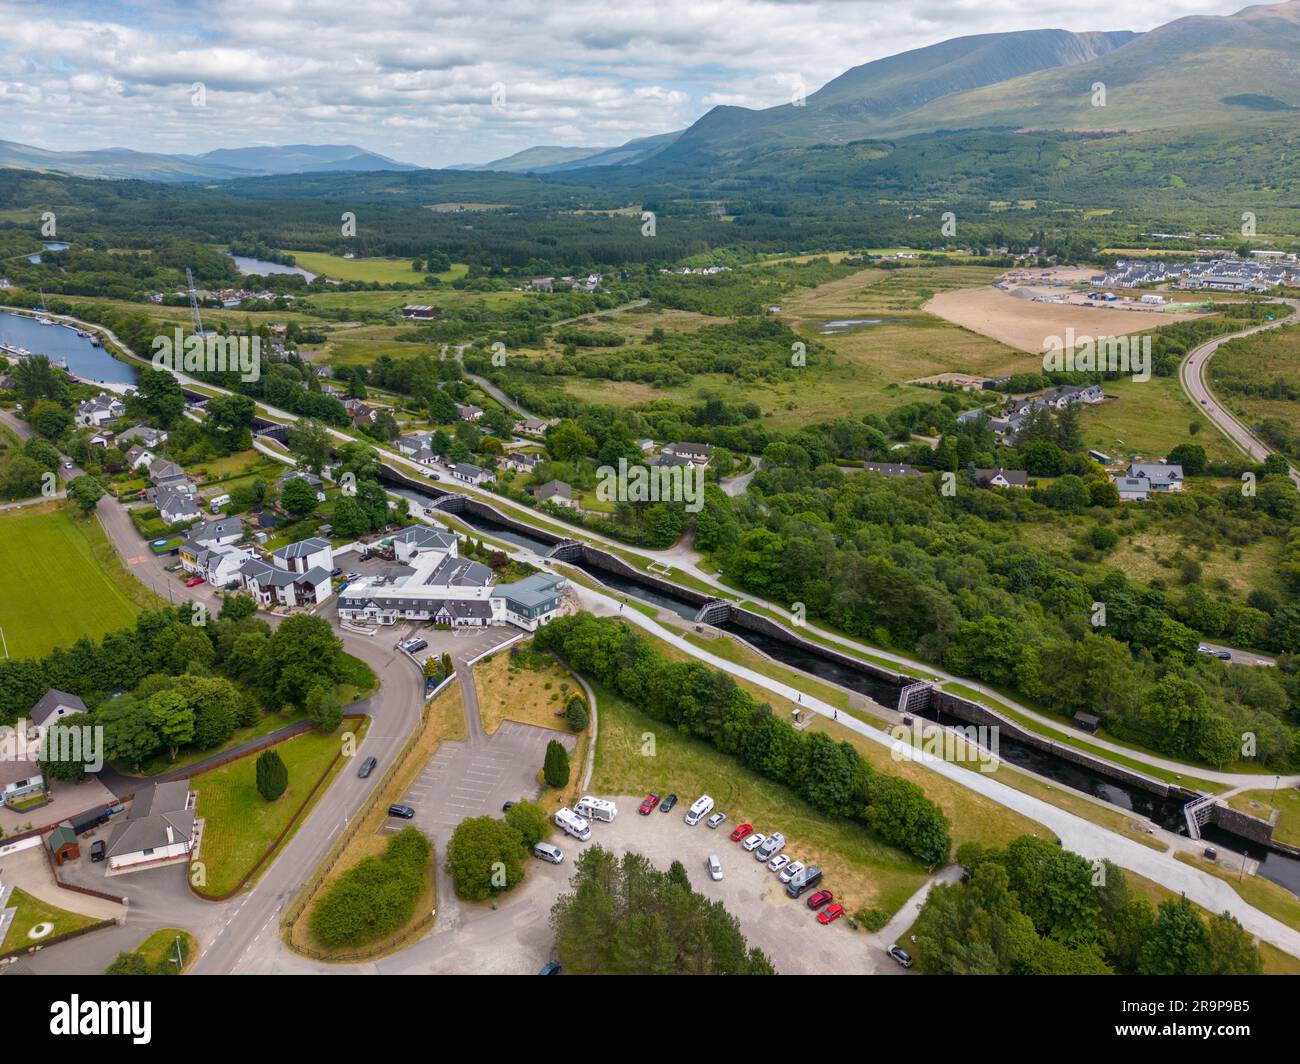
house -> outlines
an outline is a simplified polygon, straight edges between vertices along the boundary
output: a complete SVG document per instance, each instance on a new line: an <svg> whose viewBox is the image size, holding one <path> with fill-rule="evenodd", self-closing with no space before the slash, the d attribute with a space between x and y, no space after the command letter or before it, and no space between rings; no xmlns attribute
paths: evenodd
<svg viewBox="0 0 1300 1064"><path fill-rule="evenodd" d="M648 453L654 449L655 444L653 439L649 438L640 438L635 441L637 445L643 453Z"/></svg>
<svg viewBox="0 0 1300 1064"><path fill-rule="evenodd" d="M1183 489L1184 475L1181 465L1161 462L1131 462L1127 470L1127 477L1146 481L1151 491L1159 492L1178 491Z"/></svg>
<svg viewBox="0 0 1300 1064"><path fill-rule="evenodd" d="M149 476L154 489L167 489L187 494L193 493L194 489L182 467L174 462L164 459L157 459L149 465Z"/></svg>
<svg viewBox="0 0 1300 1064"><path fill-rule="evenodd" d="M188 857L196 843L195 820L195 797L187 779L141 787L137 790L126 818L115 827L109 837L106 854L109 872L128 871Z"/></svg>
<svg viewBox="0 0 1300 1064"><path fill-rule="evenodd" d="M244 536L243 522L237 517L228 517L206 522L201 526L190 531L189 542L201 547L211 548L235 543Z"/></svg>
<svg viewBox="0 0 1300 1064"><path fill-rule="evenodd" d="M80 852L76 833L70 821L64 820L46 837L46 846L55 865L61 865L68 861L74 861L79 858Z"/></svg>
<svg viewBox="0 0 1300 1064"><path fill-rule="evenodd" d="M686 458L696 465L708 467L713 449L712 445L695 443L672 443L664 447L664 453L671 454Z"/></svg>
<svg viewBox="0 0 1300 1064"><path fill-rule="evenodd" d="M689 457L671 452L665 448L655 459L651 464L660 467L682 467L689 466L694 464Z"/></svg>
<svg viewBox="0 0 1300 1064"><path fill-rule="evenodd" d="M529 280L528 287L535 290L544 291L553 291L554 285L554 277L538 277Z"/></svg>
<svg viewBox="0 0 1300 1064"><path fill-rule="evenodd" d="M441 316L441 308L431 305L404 305L401 311L401 316L406 319L428 320Z"/></svg>
<svg viewBox="0 0 1300 1064"><path fill-rule="evenodd" d="M900 477L923 476L923 472L915 467L907 464L871 463L864 463L863 470L889 477Z"/></svg>
<svg viewBox="0 0 1300 1064"><path fill-rule="evenodd" d="M96 446L105 449L109 447L114 438L114 434L110 429L95 433L89 437L88 442L91 446Z"/></svg>
<svg viewBox="0 0 1300 1064"><path fill-rule="evenodd" d="M195 504L191 496L183 492L170 489L160 489L155 496L155 501L159 514L167 525L171 526L200 519L203 515L201 510Z"/></svg>
<svg viewBox="0 0 1300 1064"><path fill-rule="evenodd" d="M1144 502L1148 499L1150 488L1150 481L1143 479L1137 478L1110 476L1111 481L1116 485L1121 502L1128 501Z"/></svg>
<svg viewBox="0 0 1300 1064"><path fill-rule="evenodd" d="M179 551L182 566L188 571L203 576L207 583L215 588L224 588L241 584L242 567L250 560L255 560L255 556L251 551L230 545L216 545L212 547L194 547L188 541Z"/></svg>
<svg viewBox="0 0 1300 1064"><path fill-rule="evenodd" d="M489 470L484 469L471 463L451 463L448 467L453 478L475 486L494 480L494 474Z"/></svg>
<svg viewBox="0 0 1300 1064"><path fill-rule="evenodd" d="M507 455L502 459L500 464L506 468L525 474L531 474L543 460L541 456L516 452Z"/></svg>
<svg viewBox="0 0 1300 1064"><path fill-rule="evenodd" d="M0 805L14 805L46 789L39 763L25 758L9 758L0 759Z"/></svg>
<svg viewBox="0 0 1300 1064"><path fill-rule="evenodd" d="M536 501L540 504L550 503L554 505L572 509L578 509L577 502L573 499L571 486L566 482L557 479L548 482L537 489L535 493Z"/></svg>
<svg viewBox="0 0 1300 1064"><path fill-rule="evenodd" d="M86 400L77 407L75 415L75 423L80 427L100 428L125 415L125 406L121 399L114 395L102 393L96 397Z"/></svg>
<svg viewBox="0 0 1300 1064"><path fill-rule="evenodd" d="M126 452L125 457L129 469L134 470L151 466L154 462L156 457L154 453L144 446L138 444L133 446Z"/></svg>
<svg viewBox="0 0 1300 1064"><path fill-rule="evenodd" d="M472 404L456 404L459 419L471 422L476 422L483 416L484 412L482 408Z"/></svg>
<svg viewBox="0 0 1300 1064"><path fill-rule="evenodd" d="M133 440L156 452L168 439L167 431L140 424L119 433L117 438L120 444Z"/></svg>
<svg viewBox="0 0 1300 1064"><path fill-rule="evenodd" d="M437 461L439 456L432 450L432 434L428 433L401 436L397 441L399 450L416 462L427 465L432 465Z"/></svg>
<svg viewBox="0 0 1300 1064"><path fill-rule="evenodd" d="M291 608L323 603L332 595L331 575L333 566L332 552L328 541L314 538L282 548L272 554L272 565L259 558L251 557L240 565L238 579L242 586L263 606L279 605Z"/></svg>
<svg viewBox="0 0 1300 1064"><path fill-rule="evenodd" d="M414 560L421 554L433 551L455 556L457 547L457 540L453 534L425 525L416 525L403 530L382 541L393 546L395 560L405 564L414 564Z"/></svg>
<svg viewBox="0 0 1300 1064"><path fill-rule="evenodd" d="M546 419L534 418L525 418L516 422L514 426L514 433L539 439L544 437L547 430L557 424L559 419L555 418Z"/></svg>
<svg viewBox="0 0 1300 1064"><path fill-rule="evenodd" d="M956 419L959 424L968 424L978 422L981 417L987 416L987 411L981 407L972 409L961 412Z"/></svg>
<svg viewBox="0 0 1300 1064"><path fill-rule="evenodd" d="M321 477L307 471L293 470L281 476L276 482L276 489L282 493L286 484L295 479L303 479L311 486L316 489L316 497L318 502L324 502L326 497L324 489L324 483Z"/></svg>
<svg viewBox="0 0 1300 1064"><path fill-rule="evenodd" d="M317 568L322 568L328 573L334 569L332 546L328 540L318 537L311 537L277 549L272 555L272 562L276 568L296 573L306 573Z"/></svg>
<svg viewBox="0 0 1300 1064"><path fill-rule="evenodd" d="M1028 473L1021 470L1007 470L1000 468L994 469L974 469L976 485L982 488L988 488L992 487L1005 488L1009 487L1028 488Z"/></svg>
<svg viewBox="0 0 1300 1064"><path fill-rule="evenodd" d="M45 729L71 715L86 713L88 710L83 700L77 695L51 688L41 697L28 714L31 724L43 734Z"/></svg>
<svg viewBox="0 0 1300 1064"><path fill-rule="evenodd" d="M535 631L555 616L560 610L567 581L555 573L536 573L510 584L503 585L495 589L492 596L494 600L502 603L505 621L530 631Z"/></svg>
<svg viewBox="0 0 1300 1064"><path fill-rule="evenodd" d="M349 399L344 404L352 418L354 424L360 427L366 425L374 424L378 416L375 410L362 401L354 399Z"/></svg>

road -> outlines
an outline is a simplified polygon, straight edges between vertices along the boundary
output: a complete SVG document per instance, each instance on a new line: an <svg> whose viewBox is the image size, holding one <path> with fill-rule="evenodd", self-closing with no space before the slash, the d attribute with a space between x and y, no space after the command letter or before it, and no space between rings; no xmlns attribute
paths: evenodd
<svg viewBox="0 0 1300 1064"><path fill-rule="evenodd" d="M1216 398L1206 382L1206 365L1222 345L1232 340L1276 328L1295 321L1300 311L1300 300L1286 299L1277 302L1292 307L1292 316L1208 341L1189 352L1180 366L1180 381L1184 390L1212 422L1233 444L1254 461L1262 462L1273 452ZM1300 488L1300 470L1289 464L1288 471L1293 482Z"/></svg>

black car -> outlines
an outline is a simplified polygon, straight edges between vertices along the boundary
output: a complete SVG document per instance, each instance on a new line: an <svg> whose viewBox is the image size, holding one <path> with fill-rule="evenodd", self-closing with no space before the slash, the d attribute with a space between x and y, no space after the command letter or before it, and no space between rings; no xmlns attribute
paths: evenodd
<svg viewBox="0 0 1300 1064"><path fill-rule="evenodd" d="M660 811L666 813L672 809L678 801L678 797L675 793L671 793L660 803Z"/></svg>
<svg viewBox="0 0 1300 1064"><path fill-rule="evenodd" d="M508 812L510 808L512 808L515 803L512 801L506 801L502 807L502 813Z"/></svg>
<svg viewBox="0 0 1300 1064"><path fill-rule="evenodd" d="M106 844L104 840L98 840L92 843L90 851L91 861L95 862L104 861L106 854Z"/></svg>
<svg viewBox="0 0 1300 1064"><path fill-rule="evenodd" d="M361 764L358 770L358 777L364 779L369 777L377 763L377 759L372 756L366 758Z"/></svg>
<svg viewBox="0 0 1300 1064"><path fill-rule="evenodd" d="M551 961L544 965L538 975L557 975L561 973L561 964L555 961Z"/></svg>
<svg viewBox="0 0 1300 1064"><path fill-rule="evenodd" d="M406 819L412 819L415 815L415 811L412 807L402 804L394 804L389 807L388 812L390 816Z"/></svg>

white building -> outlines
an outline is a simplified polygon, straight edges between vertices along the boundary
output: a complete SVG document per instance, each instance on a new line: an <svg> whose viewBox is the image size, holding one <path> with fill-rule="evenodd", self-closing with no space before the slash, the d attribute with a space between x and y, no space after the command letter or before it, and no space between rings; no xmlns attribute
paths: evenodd
<svg viewBox="0 0 1300 1064"><path fill-rule="evenodd" d="M195 845L195 795L190 791L188 779L142 787L137 790L127 817L114 828L108 840L106 855L109 871L131 871L144 867L150 867L188 857Z"/></svg>

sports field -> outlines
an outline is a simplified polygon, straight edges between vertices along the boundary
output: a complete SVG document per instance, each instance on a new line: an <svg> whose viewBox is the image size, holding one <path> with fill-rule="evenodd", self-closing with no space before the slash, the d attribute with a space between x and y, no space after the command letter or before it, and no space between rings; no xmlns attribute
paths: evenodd
<svg viewBox="0 0 1300 1064"><path fill-rule="evenodd" d="M109 631L132 625L138 609L116 578L126 579L95 517L75 520L69 506L53 503L0 513L0 631L4 632L0 652L14 658L41 656L57 646L68 646L84 635L97 639ZM117 567L111 573L106 565Z"/></svg>

